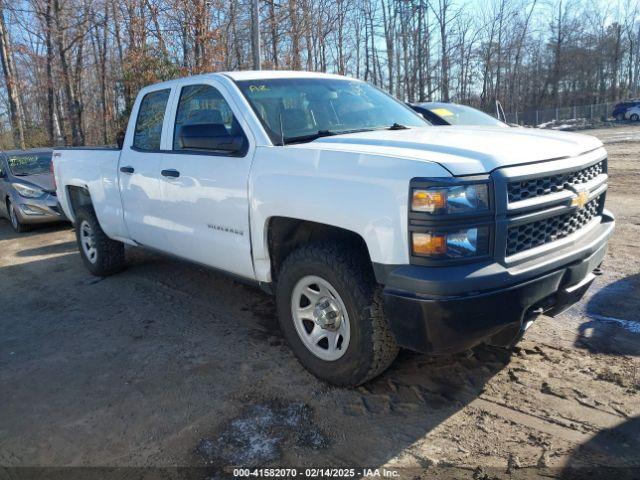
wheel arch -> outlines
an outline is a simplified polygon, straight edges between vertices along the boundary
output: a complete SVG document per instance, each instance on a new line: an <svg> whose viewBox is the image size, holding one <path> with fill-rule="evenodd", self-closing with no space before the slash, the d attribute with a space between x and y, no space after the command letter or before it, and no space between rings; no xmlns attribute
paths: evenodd
<svg viewBox="0 0 640 480"><path fill-rule="evenodd" d="M93 207L93 203L89 189L85 187L78 186L72 185L66 186L66 191L71 218L70 218L72 222L75 222L76 212L79 207L88 206Z"/></svg>
<svg viewBox="0 0 640 480"><path fill-rule="evenodd" d="M6 218L10 220L10 203L14 202L13 201L11 197L11 193L9 192L8 191L4 197L3 202L4 209L6 210Z"/></svg>
<svg viewBox="0 0 640 480"><path fill-rule="evenodd" d="M362 261L368 263L373 269L369 249L365 240L359 233L340 227L308 220L281 216L273 216L268 219L265 226L265 236L269 258L271 278L272 282L277 281L278 273L284 261L290 253L303 244L330 241L340 242L354 249L358 254L362 255Z"/></svg>

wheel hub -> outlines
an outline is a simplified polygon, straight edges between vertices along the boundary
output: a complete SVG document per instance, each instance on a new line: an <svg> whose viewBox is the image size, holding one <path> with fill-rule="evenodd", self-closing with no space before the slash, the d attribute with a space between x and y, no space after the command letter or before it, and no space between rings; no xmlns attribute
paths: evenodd
<svg viewBox="0 0 640 480"><path fill-rule="evenodd" d="M95 242L95 237L91 225L85 220L83 220L80 226L80 242L84 253L87 259L92 263L96 263L97 254L97 250Z"/></svg>
<svg viewBox="0 0 640 480"><path fill-rule="evenodd" d="M335 299L328 297L321 297L316 303L313 311L314 321L318 326L324 329L333 331L338 330L342 322L342 312L338 304Z"/></svg>
<svg viewBox="0 0 640 480"><path fill-rule="evenodd" d="M327 280L315 275L307 275L299 280L294 287L291 294L291 309L292 317L297 334L305 347L315 356L326 361L336 361L344 355L349 347L350 339L350 324L349 315L344 302L336 290Z"/></svg>

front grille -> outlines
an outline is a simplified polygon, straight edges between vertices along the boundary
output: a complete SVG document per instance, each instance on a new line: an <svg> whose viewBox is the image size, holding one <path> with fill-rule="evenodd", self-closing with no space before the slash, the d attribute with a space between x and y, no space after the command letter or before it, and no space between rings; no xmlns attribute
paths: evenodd
<svg viewBox="0 0 640 480"><path fill-rule="evenodd" d="M511 203L530 198L542 196L561 191L570 187L574 187L592 180L600 174L606 172L606 159L595 164L577 171L558 174L542 177L521 181L512 182L508 184L508 201Z"/></svg>
<svg viewBox="0 0 640 480"><path fill-rule="evenodd" d="M551 217L525 224L509 227L507 237L506 255L509 256L561 239L577 231L585 226L600 213L605 194L603 194L589 202L581 209L553 217Z"/></svg>

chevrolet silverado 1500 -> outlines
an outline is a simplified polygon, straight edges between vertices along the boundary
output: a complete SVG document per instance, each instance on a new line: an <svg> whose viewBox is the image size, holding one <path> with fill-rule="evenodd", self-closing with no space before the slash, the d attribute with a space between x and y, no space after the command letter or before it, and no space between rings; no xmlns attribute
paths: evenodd
<svg viewBox="0 0 640 480"><path fill-rule="evenodd" d="M207 74L145 87L137 97L121 149L65 149L55 151L53 160L59 202L74 224L80 252L86 267L95 275L110 275L124 267L125 244L146 247L224 271L275 294L282 333L303 365L320 378L338 385L359 385L387 369L401 347L436 354L457 352L485 343L508 347L514 345L539 313L556 314L579 299L591 283L602 262L615 219L604 207L607 184L607 156L599 140L583 135L518 128L474 127L434 128L407 106L367 83L335 75L262 71Z"/></svg>

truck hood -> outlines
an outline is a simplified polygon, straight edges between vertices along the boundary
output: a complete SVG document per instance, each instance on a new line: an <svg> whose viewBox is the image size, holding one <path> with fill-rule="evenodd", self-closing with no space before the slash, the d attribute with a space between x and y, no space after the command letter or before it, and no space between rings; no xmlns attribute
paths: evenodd
<svg viewBox="0 0 640 480"><path fill-rule="evenodd" d="M434 162L438 163L455 175L470 175L488 173L497 168L502 167L576 156L601 147L602 143L594 137L579 134L527 128L452 126L434 127L430 126L400 130L382 130L325 137L306 144L295 145L304 148L349 151L360 153L387 155Z"/></svg>

